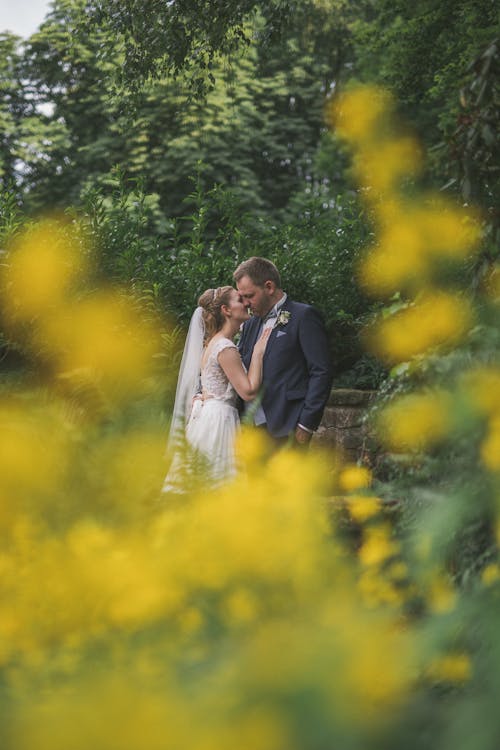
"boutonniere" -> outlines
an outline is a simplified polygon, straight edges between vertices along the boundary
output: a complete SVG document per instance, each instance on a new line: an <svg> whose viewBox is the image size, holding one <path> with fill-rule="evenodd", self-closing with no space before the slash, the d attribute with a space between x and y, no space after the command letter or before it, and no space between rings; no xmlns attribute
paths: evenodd
<svg viewBox="0 0 500 750"><path fill-rule="evenodd" d="M282 310L278 315L276 325L284 326L288 323L291 316L291 315L290 311L286 310Z"/></svg>

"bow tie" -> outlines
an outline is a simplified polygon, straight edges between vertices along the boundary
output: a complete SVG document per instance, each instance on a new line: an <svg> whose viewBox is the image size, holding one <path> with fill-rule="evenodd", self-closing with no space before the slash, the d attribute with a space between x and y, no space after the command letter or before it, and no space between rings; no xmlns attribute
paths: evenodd
<svg viewBox="0 0 500 750"><path fill-rule="evenodd" d="M262 319L262 323L265 323L270 320L278 317L278 313L276 309L273 307Z"/></svg>

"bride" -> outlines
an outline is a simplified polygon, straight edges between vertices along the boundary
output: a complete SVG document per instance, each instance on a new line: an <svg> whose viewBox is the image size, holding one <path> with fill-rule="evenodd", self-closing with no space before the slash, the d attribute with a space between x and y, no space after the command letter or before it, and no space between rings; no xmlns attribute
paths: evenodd
<svg viewBox="0 0 500 750"><path fill-rule="evenodd" d="M169 438L169 452L174 454L171 465L163 486L163 492L180 492L187 476L201 459L212 487L237 473L233 442L240 424L237 406L238 396L247 402L255 398L262 382L262 363L270 329L264 331L255 345L248 373L243 365L238 349L232 340L244 321L250 317L239 293L231 285L208 290L200 296L197 307L191 319L180 368Z"/></svg>

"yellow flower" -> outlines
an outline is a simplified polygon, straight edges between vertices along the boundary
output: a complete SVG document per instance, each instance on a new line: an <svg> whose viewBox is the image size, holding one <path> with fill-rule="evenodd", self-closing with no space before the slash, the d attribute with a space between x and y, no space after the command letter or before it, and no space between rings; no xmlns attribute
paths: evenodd
<svg viewBox="0 0 500 750"><path fill-rule="evenodd" d="M462 377L462 387L476 409L481 413L487 415L491 415L500 414L500 368L492 366L486 367L486 366L469 371Z"/></svg>
<svg viewBox="0 0 500 750"><path fill-rule="evenodd" d="M187 747L189 737L193 738L187 706L178 699L173 691L160 690L157 685L144 682L134 669L127 671L120 668L113 670L110 677L102 677L100 670L96 670L96 677L80 679L69 691L67 687L53 686L46 694L36 698L30 695L12 718L12 728L15 746L21 750L66 750L69 746L73 750L85 750L91 746L115 750L171 750L176 747Z"/></svg>
<svg viewBox="0 0 500 750"><path fill-rule="evenodd" d="M240 589L231 593L226 600L224 604L224 611L228 622L237 626L249 624L255 620L259 612L258 602L253 594L248 590Z"/></svg>
<svg viewBox="0 0 500 750"><path fill-rule="evenodd" d="M415 208L411 213L411 219L419 228L423 236L427 253L432 256L461 260L479 247L480 231L479 223L470 210L459 209L439 196L438 197L430 196L428 200L430 204Z"/></svg>
<svg viewBox="0 0 500 750"><path fill-rule="evenodd" d="M104 484L101 499L103 503L126 513L137 515L144 512L144 503L147 497L155 493L161 485L164 478L165 435L163 429L156 432L137 429L126 432L119 436L113 434L108 440L100 442L93 452L93 469L108 480Z"/></svg>
<svg viewBox="0 0 500 750"><path fill-rule="evenodd" d="M377 246L373 248L360 265L358 274L360 282L368 291L381 295L394 292L404 287L421 283L421 278L428 272L428 264L422 234L418 227L406 218L399 217L397 221L383 230L379 237Z"/></svg>
<svg viewBox="0 0 500 750"><path fill-rule="evenodd" d="M3 501L0 513L0 518L10 518L18 514L21 509L26 510L27 504L36 512L36 503L40 503L41 497L46 496L48 502L60 484L68 463L70 446L68 442L70 435L61 413L51 406L44 409L36 399L26 397L26 402L12 398L10 402L0 403L0 492L4 498L9 497L10 502Z"/></svg>
<svg viewBox="0 0 500 750"><path fill-rule="evenodd" d="M235 449L237 457L242 466L247 467L248 470L262 462L269 453L269 445L268 440L263 430L259 430L244 424L237 437Z"/></svg>
<svg viewBox="0 0 500 750"><path fill-rule="evenodd" d="M392 450L421 450L440 441L446 437L451 428L452 403L448 393L441 391L428 392L430 393L414 394L400 397L386 407L381 413L378 419L379 434L384 443Z"/></svg>
<svg viewBox="0 0 500 750"><path fill-rule="evenodd" d="M466 212L461 211L440 199L434 200L432 206L416 206L401 204L394 200L376 207L380 227L376 245L361 263L359 269L360 283L370 292L381 295L395 292L403 288L419 290L432 276L436 259L444 258L461 259L478 247L478 234L477 225Z"/></svg>
<svg viewBox="0 0 500 750"><path fill-rule="evenodd" d="M429 586L427 599L430 609L434 612L440 614L446 613L454 609L457 597L456 592L447 576L437 573L431 580Z"/></svg>
<svg viewBox="0 0 500 750"><path fill-rule="evenodd" d="M439 346L452 347L463 337L472 322L472 309L468 300L448 293L436 291L428 294L415 304L384 319L367 331L368 342L375 353L390 362L400 362Z"/></svg>
<svg viewBox="0 0 500 750"><path fill-rule="evenodd" d="M199 631L203 624L203 618L199 610L193 607L189 607L181 612L178 619L178 623L181 631L184 635L191 635Z"/></svg>
<svg viewBox="0 0 500 750"><path fill-rule="evenodd" d="M86 271L86 261L75 242L68 237L63 225L51 220L46 220L23 232L16 242L8 259L2 278L2 297L7 320L30 321L34 316L45 314L52 308L58 308Z"/></svg>
<svg viewBox="0 0 500 750"><path fill-rule="evenodd" d="M368 148L361 148L354 158L354 170L360 184L375 191L373 195L371 191L365 192L364 197L369 200L378 200L381 194L390 193L394 188L396 183L403 177L415 174L421 165L421 154L419 146L413 138L401 137L385 141L377 141Z"/></svg>
<svg viewBox="0 0 500 750"><path fill-rule="evenodd" d="M371 619L365 614L364 621L357 625L353 622L349 624L350 631L345 637L349 644L344 680L349 695L349 687L353 692L353 697L359 697L354 706L346 706L347 711L352 710L357 721L383 720L385 715L384 709L403 701L411 682L413 670L412 662L413 658L412 647L403 633L397 631L387 622Z"/></svg>
<svg viewBox="0 0 500 750"><path fill-rule="evenodd" d="M373 517L379 513L381 508L381 502L378 497L358 495L349 497L345 500L350 514L354 521L361 523Z"/></svg>
<svg viewBox="0 0 500 750"><path fill-rule="evenodd" d="M80 369L88 371L90 376L94 375L102 386L107 387L107 395L112 397L141 387L144 378L153 371L153 356L159 349L159 333L153 326L140 321L131 301L115 292L100 292L68 307L65 311L44 320L40 327L40 340L58 356L61 370L69 371Z"/></svg>
<svg viewBox="0 0 500 750"><path fill-rule="evenodd" d="M407 578L408 574L408 566L402 561L399 561L392 563L387 572L391 579L397 581L401 581Z"/></svg>
<svg viewBox="0 0 500 750"><path fill-rule="evenodd" d="M348 492L357 490L368 487L370 486L372 478L369 468L351 465L344 468L339 477L339 485L341 489Z"/></svg>
<svg viewBox="0 0 500 750"><path fill-rule="evenodd" d="M467 654L461 653L455 653L439 657L433 660L426 671L427 676L436 681L445 682L455 684L462 684L469 681L472 675L472 666L470 658Z"/></svg>
<svg viewBox="0 0 500 750"><path fill-rule="evenodd" d="M500 567L496 564L488 564L481 572L481 579L484 585L488 586L496 582L500 579Z"/></svg>
<svg viewBox="0 0 500 750"><path fill-rule="evenodd" d="M486 468L492 471L496 472L500 471L500 414L491 417L489 421L489 428L488 433L480 448L481 459Z"/></svg>
<svg viewBox="0 0 500 750"><path fill-rule="evenodd" d="M378 568L370 567L363 571L359 579L358 588L366 604L371 608L382 605L399 606L403 601L403 592L396 587L391 579L384 574L380 573Z"/></svg>
<svg viewBox="0 0 500 750"><path fill-rule="evenodd" d="M379 564L398 553L399 549L399 545L391 536L392 532L390 526L386 525L381 525L374 527L368 527L364 532L362 545L359 551L359 557L362 564L366 566L371 566Z"/></svg>
<svg viewBox="0 0 500 750"><path fill-rule="evenodd" d="M327 108L327 120L340 136L354 143L359 143L371 138L375 130L384 120L387 113L392 107L392 100L390 94L385 90L372 86L359 86L345 93L333 101Z"/></svg>

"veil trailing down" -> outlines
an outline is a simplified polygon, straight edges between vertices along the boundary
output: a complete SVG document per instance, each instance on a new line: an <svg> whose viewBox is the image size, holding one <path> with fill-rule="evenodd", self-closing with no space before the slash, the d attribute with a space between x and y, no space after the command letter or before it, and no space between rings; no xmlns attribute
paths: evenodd
<svg viewBox="0 0 500 750"><path fill-rule="evenodd" d="M199 399L194 400L197 395L201 396L201 361L204 349L205 329L203 318L203 309L199 305L191 317L180 366L171 421L167 445L167 454L172 458L170 468L163 485L162 492L170 492L181 493L185 492L189 485L192 472L193 457L187 439L186 432L193 408Z"/></svg>
<svg viewBox="0 0 500 750"><path fill-rule="evenodd" d="M184 442L184 432L192 407L193 398L201 389L200 379L201 361L204 347L205 329L202 314L202 307L198 306L193 313L188 330L180 366L175 398L168 440L168 449L171 453L179 444Z"/></svg>

